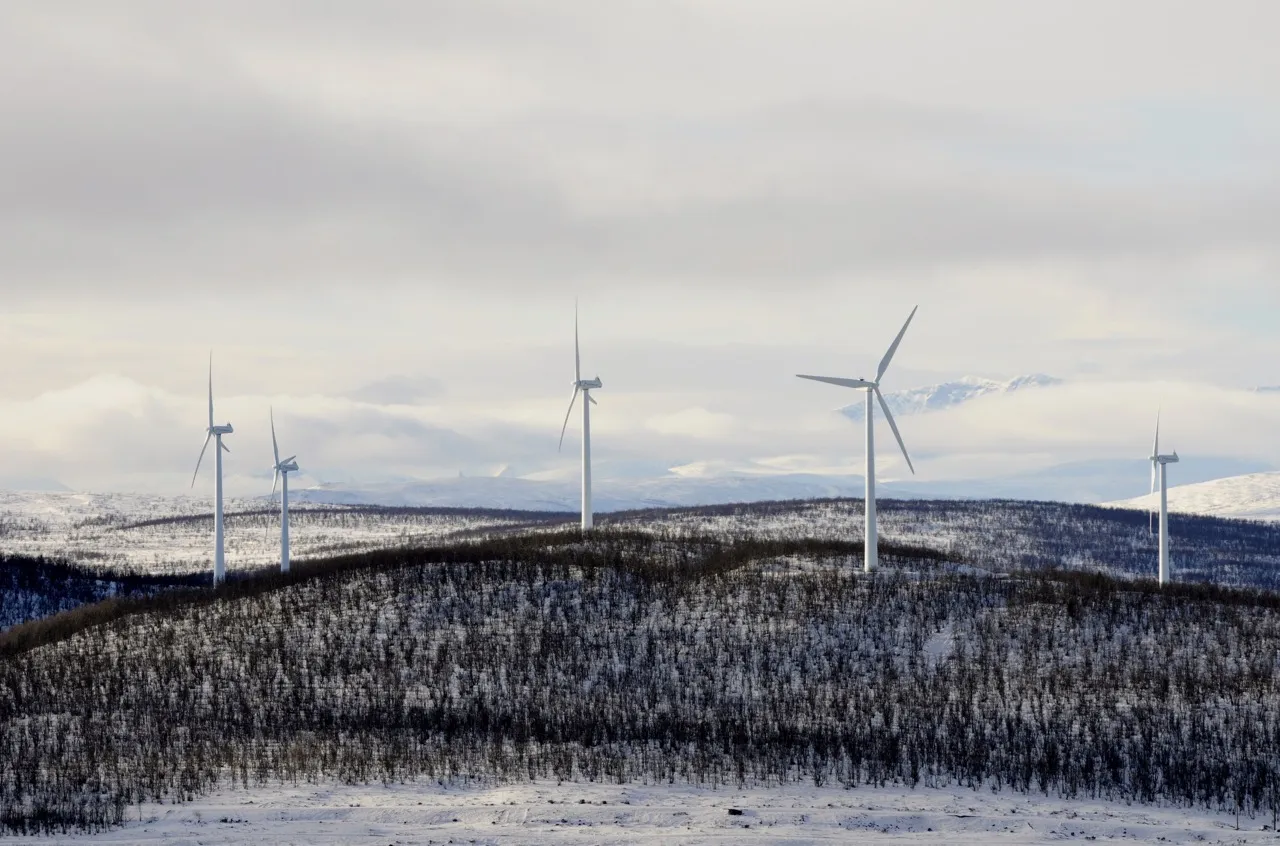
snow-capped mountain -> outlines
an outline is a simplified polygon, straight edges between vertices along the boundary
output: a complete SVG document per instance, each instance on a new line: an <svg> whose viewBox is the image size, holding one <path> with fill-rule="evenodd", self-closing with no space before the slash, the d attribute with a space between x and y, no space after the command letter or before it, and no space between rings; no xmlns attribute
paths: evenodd
<svg viewBox="0 0 1280 846"><path fill-rule="evenodd" d="M999 381L970 376L951 382L896 391L883 394L891 411L897 416L925 413L950 409L983 397L1011 393L1027 389L1049 387L1062 384L1064 380L1042 374L1031 374L1018 377L1008 381ZM854 420L862 420L865 413L865 402L860 400L840 408L840 412Z"/></svg>
<svg viewBox="0 0 1280 846"><path fill-rule="evenodd" d="M1241 518L1280 521L1280 470L1235 476L1191 484L1170 487L1168 493L1170 511L1229 518ZM1113 506L1148 510L1158 504L1158 494L1109 503Z"/></svg>

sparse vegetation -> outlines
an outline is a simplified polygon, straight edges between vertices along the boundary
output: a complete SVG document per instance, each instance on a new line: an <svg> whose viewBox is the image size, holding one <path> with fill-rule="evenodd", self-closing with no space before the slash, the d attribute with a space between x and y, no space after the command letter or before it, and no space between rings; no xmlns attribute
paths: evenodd
<svg viewBox="0 0 1280 846"><path fill-rule="evenodd" d="M151 596L81 609L74 625L38 633L15 629L0 644L0 747L10 753L0 767L0 825L17 832L113 826L140 800L182 801L218 786L304 782L597 780L702 783L943 784L1275 813L1280 752L1280 604L1273 593L1197 585L1162 591L1147 582L1053 569L1005 576L974 569L978 557L886 543L884 572L862 576L857 538L811 537L797 531L697 533L693 526L604 529L585 542L573 532L543 531L305 562L293 574L232 582L223 588Z"/></svg>

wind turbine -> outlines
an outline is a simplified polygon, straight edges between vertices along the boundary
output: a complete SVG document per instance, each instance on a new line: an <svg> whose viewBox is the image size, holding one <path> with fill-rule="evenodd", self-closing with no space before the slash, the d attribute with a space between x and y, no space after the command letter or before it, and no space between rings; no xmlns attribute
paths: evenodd
<svg viewBox="0 0 1280 846"><path fill-rule="evenodd" d="M1160 415L1158 411L1153 450L1150 459L1152 463L1151 494L1155 493L1157 478L1160 490L1159 509L1159 559L1158 579L1161 586L1168 584L1171 580L1169 557L1167 479L1167 464L1180 462L1176 451L1169 455L1161 455L1159 449L1159 437ZM1151 527L1152 515L1149 511L1149 530ZM1154 512L1154 503L1151 511Z"/></svg>
<svg viewBox="0 0 1280 846"><path fill-rule="evenodd" d="M212 375L212 352L210 356L209 375L208 425L206 440L198 460L192 483L193 489L204 456L210 441L215 439L215 550L213 580L215 586L225 581L223 486L223 451L231 451L222 441L223 436L235 432L230 423L215 426Z"/></svg>
<svg viewBox="0 0 1280 846"><path fill-rule="evenodd" d="M278 484L281 491L281 573L288 573L290 569L290 550L288 496L288 473L300 471L296 461L296 455L281 462L274 424L273 408L270 413L274 460L274 473L272 493L273 499Z"/></svg>
<svg viewBox="0 0 1280 846"><path fill-rule="evenodd" d="M855 379L797 374L799 378L822 382L866 391L866 412L865 416L866 438L865 505L865 531L864 572L872 572L878 564L878 544L876 514L875 480L874 427L873 416L875 401L879 404L913 475L914 468L890 410L880 390L880 384L901 341L919 306L914 308L879 364L875 380Z"/></svg>
<svg viewBox="0 0 1280 846"><path fill-rule="evenodd" d="M582 444L581 527L585 532L593 527L591 488L590 406L596 404L596 400L590 395L590 390L602 388L602 383L598 376L593 379L583 380L581 372L578 331L578 320L577 305L575 301L575 377L571 399L562 428L559 448L562 449L565 431L579 392L584 396L582 407Z"/></svg>

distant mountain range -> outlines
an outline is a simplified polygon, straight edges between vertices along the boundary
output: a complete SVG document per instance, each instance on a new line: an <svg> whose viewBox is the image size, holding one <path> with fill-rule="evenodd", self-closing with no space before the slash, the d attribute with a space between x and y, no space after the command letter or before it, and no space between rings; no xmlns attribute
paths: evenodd
<svg viewBox="0 0 1280 846"><path fill-rule="evenodd" d="M55 479L46 477L24 476L1 476L0 481L0 491L47 492L68 492L72 489Z"/></svg>
<svg viewBox="0 0 1280 846"><path fill-rule="evenodd" d="M860 496L863 489L862 477L809 474L754 475L733 473L699 478L672 474L647 478L597 479L593 488L593 503L598 512L739 502ZM370 504L392 506L469 507L503 509L577 511L580 506L580 489L577 480L536 480L501 477L463 477L415 482L360 486L322 485L290 493L296 501L336 504Z"/></svg>
<svg viewBox="0 0 1280 846"><path fill-rule="evenodd" d="M1032 374L1018 377L1005 382L969 376L940 384L907 389L884 394L885 400L894 415L901 416L948 410L981 398L1031 389L1048 387L1063 384L1065 380L1042 374ZM840 412L851 419L861 421L865 415L865 402L859 401L840 408Z"/></svg>
<svg viewBox="0 0 1280 846"><path fill-rule="evenodd" d="M596 480L593 502L600 511L758 501L863 496L863 478L857 475L787 474L725 472L709 475L664 475ZM879 484L881 495L887 498L933 498L956 499L990 498L1095 503L1111 502L1145 490L1149 480L1149 463L1143 459L1118 459L1069 463L1003 477L925 482L890 481ZM463 477L362 486L324 485L295 491L295 500L336 504L372 504L392 506L437 506L572 511L579 508L579 487L576 479L537 480L503 477ZM1183 460L1179 467L1180 478L1190 483L1270 470L1269 464L1238 459L1208 457Z"/></svg>

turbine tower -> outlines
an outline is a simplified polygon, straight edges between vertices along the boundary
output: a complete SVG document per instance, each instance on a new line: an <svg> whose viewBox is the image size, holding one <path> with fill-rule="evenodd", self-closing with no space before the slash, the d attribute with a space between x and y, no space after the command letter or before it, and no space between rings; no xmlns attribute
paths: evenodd
<svg viewBox="0 0 1280 846"><path fill-rule="evenodd" d="M223 482L223 451L231 451L222 441L223 436L235 432L230 423L215 426L212 375L212 352L210 356L209 374L208 425L206 440L199 457L192 482L193 489L204 456L210 441L215 439L215 547L213 581L216 586L225 580Z"/></svg>
<svg viewBox="0 0 1280 846"><path fill-rule="evenodd" d="M1167 483L1167 464L1178 463L1179 459L1176 451L1168 455L1161 455L1159 449L1159 434L1160 416L1158 412L1153 450L1150 459L1152 463L1151 494L1155 493L1157 477L1160 491L1159 506L1159 563L1158 576L1159 584L1163 586L1171 581L1169 554ZM1149 512L1149 530L1151 522L1152 513ZM1154 513L1154 502L1152 509Z"/></svg>
<svg viewBox="0 0 1280 846"><path fill-rule="evenodd" d="M281 491L281 573L288 573L290 569L290 550L288 492L288 473L300 471L296 461L296 455L281 462L274 424L273 408L270 413L274 460L274 473L272 495L273 499L278 484Z"/></svg>
<svg viewBox="0 0 1280 846"><path fill-rule="evenodd" d="M878 563L878 545L875 488L874 417L874 405L877 400L914 476L914 468L890 410L880 390L880 383L919 306L914 308L879 364L875 380L855 379L797 374L799 378L822 382L866 391L866 412L865 416L866 438L864 571L870 573L875 569Z"/></svg>
<svg viewBox="0 0 1280 846"><path fill-rule="evenodd" d="M575 302L575 376L570 404L562 428L559 448L562 449L565 431L579 392L583 394L582 413L582 437L581 528L585 531L593 528L591 486L590 406L598 403L590 394L590 390L602 388L602 383L598 376L594 379L584 380L581 373L579 345L577 304Z"/></svg>

